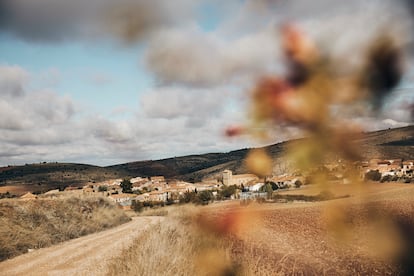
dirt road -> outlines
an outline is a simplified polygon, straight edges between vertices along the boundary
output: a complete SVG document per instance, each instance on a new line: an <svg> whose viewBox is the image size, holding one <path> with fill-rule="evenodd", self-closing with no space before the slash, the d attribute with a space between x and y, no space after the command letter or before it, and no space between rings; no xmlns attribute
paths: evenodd
<svg viewBox="0 0 414 276"><path fill-rule="evenodd" d="M132 242L138 236L147 228L151 225L163 219L162 217L134 217L132 221L111 229L72 240L47 248L37 250L0 263L0 275L105 275L107 265L111 259L118 256L124 248L128 247Z"/></svg>

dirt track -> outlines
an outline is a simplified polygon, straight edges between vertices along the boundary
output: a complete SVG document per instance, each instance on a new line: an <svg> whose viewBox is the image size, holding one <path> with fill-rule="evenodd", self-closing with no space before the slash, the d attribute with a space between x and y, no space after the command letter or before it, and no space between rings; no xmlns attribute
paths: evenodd
<svg viewBox="0 0 414 276"><path fill-rule="evenodd" d="M47 248L37 250L0 263L0 275L105 275L107 265L111 259L118 256L124 248L131 244L134 239L141 234L143 230L162 219L161 217L135 217L132 221L111 229L72 240Z"/></svg>

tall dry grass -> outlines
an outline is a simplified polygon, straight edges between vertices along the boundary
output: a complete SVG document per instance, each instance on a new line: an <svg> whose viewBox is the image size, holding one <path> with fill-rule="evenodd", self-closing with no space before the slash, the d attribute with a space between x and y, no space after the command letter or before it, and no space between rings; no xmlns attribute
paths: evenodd
<svg viewBox="0 0 414 276"><path fill-rule="evenodd" d="M109 269L109 275L237 275L238 268L231 260L231 251L226 240L218 238L210 233L201 231L195 223L195 217L198 212L197 207L191 206L176 206L166 208L168 213L163 221L149 229L134 242L132 246L124 251L119 258L114 260Z"/></svg>
<svg viewBox="0 0 414 276"><path fill-rule="evenodd" d="M0 260L4 260L26 252L30 249L45 247L67 240L75 238L121 224L130 220L125 214L112 203L106 199L97 197L65 197L67 198L43 199L26 201L14 199L5 199L0 201Z"/></svg>
<svg viewBox="0 0 414 276"><path fill-rule="evenodd" d="M284 275L291 267L284 259L283 255L274 256L273 252L262 252L260 248L247 244L233 235L216 232L217 228L205 224L204 216L210 216L208 208L199 206L185 205L183 206L172 206L164 208L162 214L153 210L144 211L141 215L164 215L165 219L147 230L128 248L124 250L122 254L109 265L109 275L239 275L243 276L258 275ZM272 254L267 257L267 253Z"/></svg>

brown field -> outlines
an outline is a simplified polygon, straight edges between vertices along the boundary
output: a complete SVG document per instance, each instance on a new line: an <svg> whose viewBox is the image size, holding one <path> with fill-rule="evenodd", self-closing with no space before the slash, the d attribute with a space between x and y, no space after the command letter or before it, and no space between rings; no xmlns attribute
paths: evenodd
<svg viewBox="0 0 414 276"><path fill-rule="evenodd" d="M220 223L222 214L239 214L240 218L233 232L235 241L232 248L235 260L244 264L248 260L255 260L255 264L246 267L250 275L262 274L349 275L388 275L398 273L401 265L405 265L407 254L411 254L413 249L414 221L414 185L400 184L383 184L374 183L365 185L358 190L352 185L332 185L329 190L337 196L352 195L348 198L319 202L286 203L282 204L272 203L252 206L242 209L238 206L225 206L215 205L208 207L210 213L214 213ZM316 195L321 191L318 186L313 185L298 190L282 192L288 194ZM409 261L414 262L412 254Z"/></svg>
<svg viewBox="0 0 414 276"><path fill-rule="evenodd" d="M32 187L25 185L10 185L6 186L0 186L0 193L5 193L9 192L11 194L19 196L25 194L25 193L33 191Z"/></svg>
<svg viewBox="0 0 414 276"><path fill-rule="evenodd" d="M126 268L121 272L126 275L134 275L150 267L158 274L169 273L173 267L175 275L362 275L396 275L413 273L414 227L414 185L404 184L365 184L358 190L352 185L332 186L330 190L337 195L352 195L351 197L320 202L254 203L241 207L238 201L214 203L204 207L192 208L190 213L179 209L189 207L174 207L163 212L168 213L166 223L150 230L119 258L115 260L111 271L114 275L119 269ZM308 186L301 189L283 193L308 194L318 194L321 190L316 186Z"/></svg>

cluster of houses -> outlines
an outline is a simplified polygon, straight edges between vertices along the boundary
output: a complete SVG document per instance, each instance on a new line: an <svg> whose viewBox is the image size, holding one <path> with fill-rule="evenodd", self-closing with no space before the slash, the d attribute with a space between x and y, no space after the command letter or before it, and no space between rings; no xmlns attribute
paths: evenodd
<svg viewBox="0 0 414 276"><path fill-rule="evenodd" d="M208 190L218 190L222 184L216 181L207 181L199 183L192 183L176 180L171 180L167 181L163 176L154 176L152 177L136 177L130 179L132 193L122 193L121 183L123 179L118 179L108 182L95 183L88 188L84 188L82 192L91 193L89 192L96 193L106 196L127 210L131 205L133 200L144 202L166 202L169 200L177 200L179 196L184 194L186 192L192 192Z"/></svg>
<svg viewBox="0 0 414 276"><path fill-rule="evenodd" d="M175 201L186 192L199 192L209 190L216 196L218 191L223 185L228 186L236 185L240 191L231 197L245 199L260 196L259 192L265 181L253 174L234 174L229 170L224 170L220 179L207 179L202 182L197 183L193 183L177 180L166 180L163 176L143 177L136 177L129 180L132 185L132 193L122 193L122 189L120 186L122 179L117 179L112 181L108 181L86 186L83 189L83 193L96 193L106 196L121 206L126 209L130 208L133 200L141 202L166 202L170 200ZM265 180L272 181L281 188L293 187L295 183L299 178L294 176L282 175L284 176L270 177Z"/></svg>
<svg viewBox="0 0 414 276"><path fill-rule="evenodd" d="M414 168L414 160L392 159L385 160L381 159L372 159L368 161L359 162L358 166L360 169L362 175L370 171L377 171L381 173L381 177L388 176L404 177L408 177L412 178L414 176L413 172Z"/></svg>
<svg viewBox="0 0 414 276"><path fill-rule="evenodd" d="M230 186L235 185L240 188L233 198L247 199L265 195L261 192L265 182L271 182L279 188L289 188L297 186L304 181L303 177L296 174L287 174L276 176L272 176L262 179L253 174L235 174L230 170L224 170L220 178L208 179L198 183L193 183L177 180L166 180L163 176L141 177L135 177L130 179L132 193L123 193L121 185L123 179L117 179L105 181L98 183L92 183L80 188L76 187L67 187L63 193L90 194L105 196L112 200L122 207L126 209L130 208L132 201L147 202L158 202L177 201L180 196L187 192L198 192L210 190L215 196L222 186ZM377 171L381 173L381 176L413 177L414 164L414 160L393 159L393 160L372 159L372 160L360 162L354 165L361 171L361 177L370 171ZM330 172L335 172L338 168L338 164L329 164L324 167ZM52 196L59 193L59 190L52 190L44 194ZM27 194L22 197L24 199L33 199L37 197L31 194Z"/></svg>

